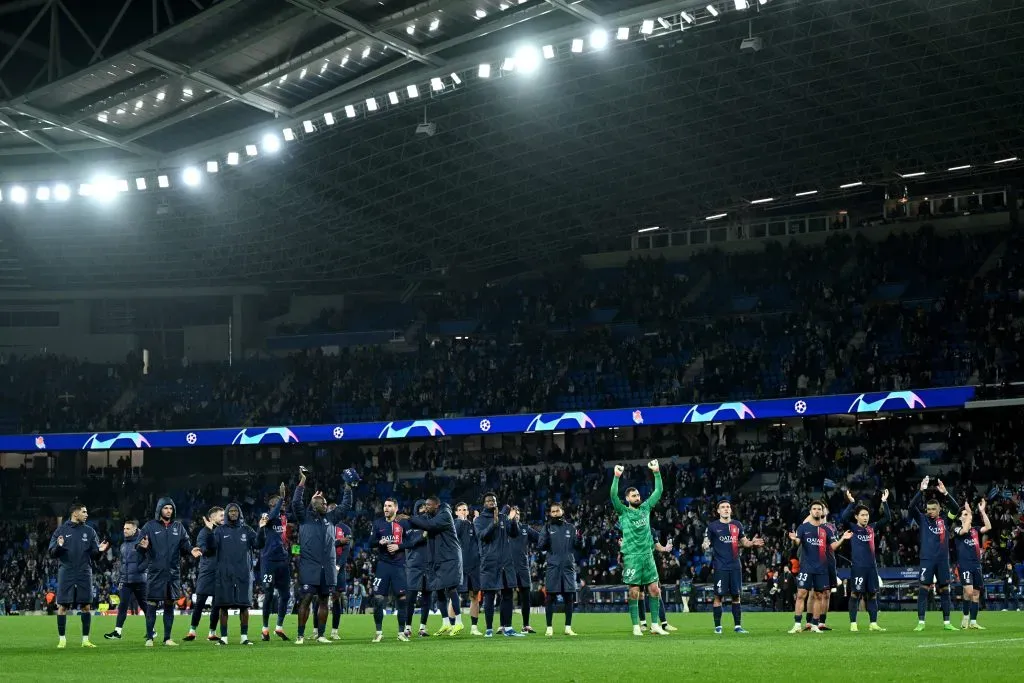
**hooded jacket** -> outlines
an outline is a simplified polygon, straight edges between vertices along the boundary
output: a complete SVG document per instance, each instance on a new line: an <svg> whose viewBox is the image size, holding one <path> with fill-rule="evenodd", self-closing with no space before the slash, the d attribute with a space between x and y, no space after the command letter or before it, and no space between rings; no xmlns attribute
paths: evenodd
<svg viewBox="0 0 1024 683"><path fill-rule="evenodd" d="M444 590L458 587L462 581L463 566L462 561L462 549L459 541L451 508L447 503L442 503L433 515L414 515L409 522L414 528L421 529L427 533L430 561L429 581L431 590Z"/></svg>
<svg viewBox="0 0 1024 683"><path fill-rule="evenodd" d="M510 539L520 534L520 527L517 520L509 520L507 516L495 510L483 509L474 523L480 545L480 559L481 589L486 590L497 590L516 587L517 582L514 567Z"/></svg>
<svg viewBox="0 0 1024 683"><path fill-rule="evenodd" d="M427 535L423 530L411 527L408 532L404 534L400 547L405 551L405 563L407 590L421 590L424 579L427 579L429 590L430 549L427 543ZM426 502L419 498L412 506L415 514ZM413 527L410 520L409 526Z"/></svg>
<svg viewBox="0 0 1024 683"><path fill-rule="evenodd" d="M151 599L158 594L160 599L166 596L165 585L180 582L180 574L181 558L191 553L192 545L185 528L173 515L170 522L166 523L160 518L160 512L165 505L171 505L176 515L176 506L171 498L163 497L158 500L153 520L148 521L137 535L136 548L147 564L147 592ZM149 539L149 548L143 548L140 544L145 537ZM179 596L171 596L175 599Z"/></svg>
<svg viewBox="0 0 1024 683"><path fill-rule="evenodd" d="M248 607L252 604L253 564L253 552L263 547L266 537L264 526L257 532L246 524L239 504L231 503L226 506L223 524L214 527L206 536L206 551L216 555L214 602L219 607ZM232 510L239 512L237 519L232 522L230 515Z"/></svg>
<svg viewBox="0 0 1024 683"><path fill-rule="evenodd" d="M340 522L344 513L352 508L352 490L348 487L344 488L342 500L334 510L321 514L304 501L305 486L300 485L294 489L291 509L297 523L300 548L299 561L299 580L301 584L309 586L337 586L337 572L335 544L335 525Z"/></svg>

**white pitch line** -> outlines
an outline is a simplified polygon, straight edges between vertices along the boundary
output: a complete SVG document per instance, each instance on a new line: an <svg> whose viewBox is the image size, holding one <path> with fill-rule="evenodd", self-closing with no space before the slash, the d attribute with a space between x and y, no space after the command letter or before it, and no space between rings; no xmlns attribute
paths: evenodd
<svg viewBox="0 0 1024 683"><path fill-rule="evenodd" d="M946 643L932 644L924 644L917 646L920 648L927 648L950 647L954 646L958 647L964 645L985 644L996 643L1015 642L1024 641L1024 638L1008 638L1006 639L983 640L967 641L962 641Z"/></svg>

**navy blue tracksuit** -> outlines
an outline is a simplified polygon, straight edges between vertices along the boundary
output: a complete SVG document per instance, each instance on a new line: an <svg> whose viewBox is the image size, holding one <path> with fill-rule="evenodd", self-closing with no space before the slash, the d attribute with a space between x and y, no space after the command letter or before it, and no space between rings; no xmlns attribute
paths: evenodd
<svg viewBox="0 0 1024 683"><path fill-rule="evenodd" d="M280 498L274 507L270 510L265 542L260 555L260 570L265 595L270 596L272 590L281 595L290 595L291 581L289 564L290 556L287 535L287 518L282 510L284 499Z"/></svg>
<svg viewBox="0 0 1024 683"><path fill-rule="evenodd" d="M552 521L539 534L537 549L547 551L544 583L546 592L555 593L576 592L577 582L577 572L575 552L578 544L578 537L575 525L565 521L558 523Z"/></svg>
<svg viewBox="0 0 1024 683"><path fill-rule="evenodd" d="M91 606L93 601L92 561L100 556L98 535L94 529L83 523L74 523L69 520L60 525L52 534L49 545L49 555L60 561L56 601L58 605L74 607ZM63 538L63 545L58 544L58 538Z"/></svg>
<svg viewBox="0 0 1024 683"><path fill-rule="evenodd" d="M444 502L433 515L415 515L408 521L415 528L424 530L427 535L430 560L430 569L428 573L430 580L429 589L434 591L454 589L460 585L463 576L462 551L457 534L451 508L448 504Z"/></svg>
<svg viewBox="0 0 1024 683"><path fill-rule="evenodd" d="M131 599L134 596L139 608L143 608L146 600L146 558L137 550L136 545L141 539L141 532L137 529L135 534L131 537L126 537L119 547L119 582L118 586L120 601L118 608L118 626L123 625L123 620L127 614Z"/></svg>
<svg viewBox="0 0 1024 683"><path fill-rule="evenodd" d="M159 500L156 507L155 518L145 524L138 535L139 541L147 537L149 541L149 548L143 548L137 544L136 547L147 563L147 600L151 602L177 600L181 594L180 572L181 558L191 553L192 545L185 528L182 523L174 519L166 524L160 518L161 508L166 505L174 506L173 500L166 497Z"/></svg>
<svg viewBox="0 0 1024 683"><path fill-rule="evenodd" d="M463 576L459 587L459 591L467 591L475 593L481 590L480 577L480 553L477 533L472 521L468 520L456 519L455 524L457 534L462 553Z"/></svg>
<svg viewBox="0 0 1024 683"><path fill-rule="evenodd" d="M401 547L405 552L406 589L410 591L424 591L429 589L430 549L427 543L427 535L424 531L417 529L411 529L404 534Z"/></svg>
<svg viewBox="0 0 1024 683"><path fill-rule="evenodd" d="M474 523L480 543L480 567L481 589L486 591L517 587L516 573L513 562L511 539L520 535L520 526L516 520L510 521L506 515L490 510L484 509Z"/></svg>
<svg viewBox="0 0 1024 683"><path fill-rule="evenodd" d="M539 540L539 533L531 527L523 524L520 528L521 533L517 536L510 538L511 553L516 577L516 587L527 590L532 587L529 559L529 542L536 544Z"/></svg>
<svg viewBox="0 0 1024 683"><path fill-rule="evenodd" d="M258 532L246 524L242 516L240 507L235 503L231 503L225 508L224 523L216 527L206 536L206 550L216 554L214 605L219 608L250 608L252 601L253 576L252 569L252 553L264 546L266 534L263 527ZM229 517L231 509L238 510L238 518L232 522Z"/></svg>
<svg viewBox="0 0 1024 683"><path fill-rule="evenodd" d="M330 595L337 583L335 539L335 525L341 522L343 514L352 508L352 492L350 488L345 487L342 500L335 509L324 514L317 513L311 505L307 507L304 501L304 486L299 485L293 492L292 511L298 524L300 550L299 561L299 580L304 594L325 597Z"/></svg>
<svg viewBox="0 0 1024 683"><path fill-rule="evenodd" d="M207 597L215 595L218 554L209 546L210 538L214 532L202 526L197 534L196 547L203 551L203 555L200 559L196 582L195 592L197 596Z"/></svg>

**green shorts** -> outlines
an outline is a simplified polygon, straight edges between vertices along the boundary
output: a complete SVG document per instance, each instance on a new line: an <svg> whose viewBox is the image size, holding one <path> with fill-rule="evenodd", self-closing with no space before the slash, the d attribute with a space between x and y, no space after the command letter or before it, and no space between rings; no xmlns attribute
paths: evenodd
<svg viewBox="0 0 1024 683"><path fill-rule="evenodd" d="M622 577L625 584L632 586L645 586L659 581L658 573L652 551L641 554L623 556L623 568Z"/></svg>

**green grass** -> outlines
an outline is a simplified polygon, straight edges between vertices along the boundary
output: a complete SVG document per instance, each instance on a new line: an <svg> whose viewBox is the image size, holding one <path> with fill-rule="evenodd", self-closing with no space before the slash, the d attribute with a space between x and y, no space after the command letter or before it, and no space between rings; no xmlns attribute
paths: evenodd
<svg viewBox="0 0 1024 683"><path fill-rule="evenodd" d="M538 635L520 639L469 637L468 630L459 638L437 637L397 643L394 617L385 618L385 642L371 645L373 626L371 616L343 616L342 641L329 645L258 642L254 648L239 647L237 617L231 617L231 646L222 649L203 640L182 644L187 625L185 616L174 620L180 648L143 648L143 618L129 617L123 641L104 641L102 634L113 629L113 617L93 619L94 651L80 648L80 622L77 616L69 617L68 648L58 652L55 617L0 617L0 677L5 681L57 677L63 681L95 680L118 681L212 681L327 680L445 682L480 681L486 683L541 681L553 683L634 679L723 681L782 680L799 683L812 677L825 683L836 681L1024 681L1024 613L981 613L986 631L943 632L938 614L930 614L927 631L915 634L916 614L883 612L880 622L890 630L884 634L866 632L866 619L861 619L862 633L849 633L847 616L834 613L829 620L834 633L787 635L792 619L788 614L746 613L743 624L752 632L745 637L732 634L729 614L724 619L726 634L715 636L710 613L672 615L672 621L680 630L668 637L632 637L627 614L577 615L574 625L578 638L563 637L561 614L555 616L555 638ZM533 615L533 626L543 631L544 615ZM285 624L290 636L296 631L294 617ZM432 631L440 621L431 617Z"/></svg>

